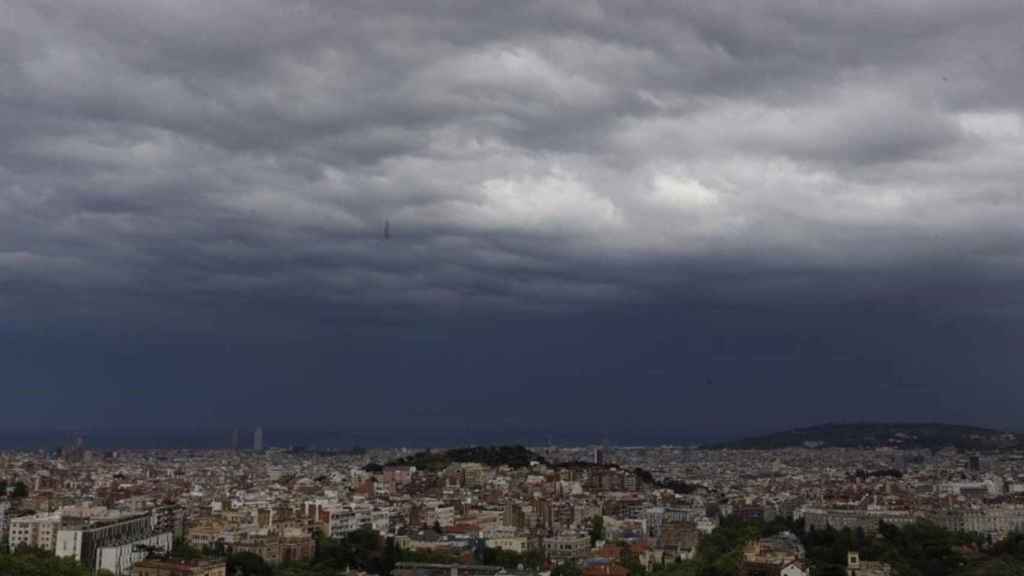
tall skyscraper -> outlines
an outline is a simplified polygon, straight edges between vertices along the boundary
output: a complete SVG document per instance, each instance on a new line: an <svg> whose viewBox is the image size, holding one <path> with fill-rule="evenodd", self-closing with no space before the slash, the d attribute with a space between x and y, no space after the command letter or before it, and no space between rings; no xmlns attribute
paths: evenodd
<svg viewBox="0 0 1024 576"><path fill-rule="evenodd" d="M257 427L254 432L253 439L253 449L256 451L263 451L263 431L262 427Z"/></svg>
<svg viewBox="0 0 1024 576"><path fill-rule="evenodd" d="M231 442L231 448L237 451L239 448L239 432L238 428L234 428L232 433Z"/></svg>

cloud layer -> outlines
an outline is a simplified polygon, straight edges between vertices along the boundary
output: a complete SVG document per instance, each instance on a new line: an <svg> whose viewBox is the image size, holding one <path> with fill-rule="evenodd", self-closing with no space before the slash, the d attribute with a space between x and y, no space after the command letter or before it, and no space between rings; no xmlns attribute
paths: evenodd
<svg viewBox="0 0 1024 576"><path fill-rule="evenodd" d="M637 301L679 291L729 298L800 297L816 288L862 298L944 278L928 298L973 311L1018 309L1024 238L1024 74L1024 12L1016 2L533 2L98 1L87 3L2 0L0 15L0 315L22 319L43 314L163 314L171 303L232 301L315 302L327 309L556 309L575 303ZM964 281L987 298L981 303L961 298Z"/></svg>

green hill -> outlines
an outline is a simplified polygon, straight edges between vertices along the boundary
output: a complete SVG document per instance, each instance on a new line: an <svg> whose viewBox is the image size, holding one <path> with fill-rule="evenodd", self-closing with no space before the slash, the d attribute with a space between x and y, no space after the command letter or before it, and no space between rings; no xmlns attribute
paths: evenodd
<svg viewBox="0 0 1024 576"><path fill-rule="evenodd" d="M431 451L421 452L390 462L388 466L414 466L419 470L436 471L442 470L452 463L478 463L494 467L506 465L515 468L521 468L529 466L531 462L545 462L544 458L522 446L486 446L478 447L458 448L435 452Z"/></svg>

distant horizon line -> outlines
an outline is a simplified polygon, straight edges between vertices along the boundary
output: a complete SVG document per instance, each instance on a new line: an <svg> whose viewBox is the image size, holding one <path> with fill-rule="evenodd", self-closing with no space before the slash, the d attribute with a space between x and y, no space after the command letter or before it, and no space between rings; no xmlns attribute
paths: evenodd
<svg viewBox="0 0 1024 576"><path fill-rule="evenodd" d="M258 428L291 432L342 432L349 431L369 433L383 432L388 433L406 431L425 432L492 432L509 431L554 434L607 436L609 434L640 433L693 435L697 436L708 435L716 436L742 434L756 434L802 430L826 426L871 425L914 425L921 426L934 425L967 427L1007 432L1017 432L1011 428L1004 426L932 419L909 419L895 420L873 419L831 419L809 424L797 424L775 427L759 426L740 432L703 432L671 426L660 427L654 426L643 427L631 426L615 430L604 427L599 430L595 429L568 428L560 429L552 425L528 424L489 426L443 426L430 424L414 425L350 425L346 426L281 424L260 422L234 425L192 425L182 426L160 425L139 425L113 426L106 424L60 425L49 426L0 424L0 434L7 432L27 433L70 433L90 431L105 433L165 432L184 433L201 433L243 431L253 431Z"/></svg>
<svg viewBox="0 0 1024 576"><path fill-rule="evenodd" d="M97 450L132 450L189 449L204 450L235 449L230 442L236 431L246 434L237 445L238 449L250 448L252 432L262 427L265 446L281 448L304 448L316 451L343 452L355 449L416 449L514 445L534 447L576 447L606 444L616 447L706 446L828 426L861 425L877 425L956 426L1015 434L1020 432L1006 428L926 420L880 421L850 420L780 428L726 432L698 432L675 428L629 428L618 430L559 430L538 426L465 427L413 426L310 426L261 424L176 427L162 426L118 426L102 425L84 426L26 427L0 426L0 450L34 450L60 448L78 436L83 436L88 447Z"/></svg>

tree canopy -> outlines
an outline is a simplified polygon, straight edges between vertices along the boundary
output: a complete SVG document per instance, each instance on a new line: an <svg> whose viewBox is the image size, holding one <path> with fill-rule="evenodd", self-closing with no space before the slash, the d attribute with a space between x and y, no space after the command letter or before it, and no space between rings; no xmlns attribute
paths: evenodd
<svg viewBox="0 0 1024 576"><path fill-rule="evenodd" d="M90 571L74 560L65 558L58 558L48 552L39 549L23 548L13 553L0 553L0 575L33 576L91 576Z"/></svg>

